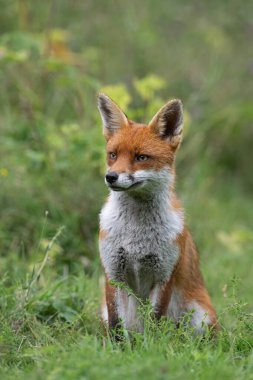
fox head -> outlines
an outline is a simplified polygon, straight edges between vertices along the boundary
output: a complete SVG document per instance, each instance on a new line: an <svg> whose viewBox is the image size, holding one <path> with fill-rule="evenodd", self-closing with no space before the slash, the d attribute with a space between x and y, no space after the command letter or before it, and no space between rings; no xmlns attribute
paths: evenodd
<svg viewBox="0 0 253 380"><path fill-rule="evenodd" d="M158 111L147 125L136 123L128 119L128 118L115 102L110 99L106 94L98 94L98 106L103 122L103 133L107 142L106 148L107 156L107 172L105 176L105 182L108 187L114 191L128 191L132 193L149 192L165 186L167 188L173 184L173 178L175 155L182 139L183 121L183 112L181 100L172 100L168 102Z"/></svg>

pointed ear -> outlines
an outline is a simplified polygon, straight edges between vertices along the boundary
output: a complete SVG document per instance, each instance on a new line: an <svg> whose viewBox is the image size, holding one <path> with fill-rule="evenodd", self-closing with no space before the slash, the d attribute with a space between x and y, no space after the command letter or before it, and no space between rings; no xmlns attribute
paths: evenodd
<svg viewBox="0 0 253 380"><path fill-rule="evenodd" d="M103 123L103 131L104 135L108 138L114 134L118 130L122 127L126 125L128 125L128 121L127 117L122 110L118 107L116 103L110 99L106 94L100 93L98 96L98 106L101 116Z"/></svg>
<svg viewBox="0 0 253 380"><path fill-rule="evenodd" d="M180 142L183 128L183 108L181 100L174 99L165 104L154 116L149 124L149 127L162 138L166 139L177 146Z"/></svg>

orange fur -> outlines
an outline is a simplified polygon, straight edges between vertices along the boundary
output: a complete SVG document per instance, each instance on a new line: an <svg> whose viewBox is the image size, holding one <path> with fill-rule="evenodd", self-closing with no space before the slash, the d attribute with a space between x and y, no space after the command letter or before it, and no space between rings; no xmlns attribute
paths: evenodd
<svg viewBox="0 0 253 380"><path fill-rule="evenodd" d="M183 234L179 236L178 241L180 248L181 253L179 261L175 271L175 286L182 290L184 300L186 302L194 299L207 311L209 315L211 320L211 324L216 327L218 326L216 314L211 302L209 295L205 287L203 279L200 271L198 254L196 248L189 230L185 227Z"/></svg>
<svg viewBox="0 0 253 380"><path fill-rule="evenodd" d="M119 323L119 321L116 308L115 298L116 288L112 285L111 285L107 276L106 275L105 290L105 300L107 305L108 313L108 324L110 328L115 328Z"/></svg>
<svg viewBox="0 0 253 380"><path fill-rule="evenodd" d="M142 124L138 124L131 121L128 126L124 126L120 131L121 132L114 135L108 140L106 149L107 153L114 152L116 148L119 157L117 161L113 162L107 155L107 163L113 171L121 172L128 171L129 173L134 172L137 170L151 168L157 170L159 170L166 165L173 165L175 157L175 153L176 147L171 147L171 144L166 144L154 133L153 129ZM134 161L134 154L145 154L151 157L151 161L138 162Z"/></svg>
<svg viewBox="0 0 253 380"><path fill-rule="evenodd" d="M99 240L105 239L108 235L107 231L106 231L102 229L100 229L99 232Z"/></svg>

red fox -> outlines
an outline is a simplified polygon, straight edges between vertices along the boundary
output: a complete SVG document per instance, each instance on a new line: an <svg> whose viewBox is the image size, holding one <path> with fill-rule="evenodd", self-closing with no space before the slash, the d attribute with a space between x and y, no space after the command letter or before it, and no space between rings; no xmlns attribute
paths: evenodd
<svg viewBox="0 0 253 380"><path fill-rule="evenodd" d="M100 93L98 97L98 107L103 121L103 133L107 142L107 172L104 180L110 191L110 195L100 214L100 229L99 244L101 261L105 271L105 298L102 312L104 321L110 329L120 325L129 330L143 332L143 322L137 312L139 300L150 300L156 317L168 316L177 324L187 312L191 312L191 325L198 333L204 333L207 327L217 328L217 318L201 275L197 251L191 235L184 222L184 211L174 192L176 152L181 142L183 126L183 110L181 101L176 99L168 102L157 112L148 125L132 122L108 95ZM131 296L123 287L114 286L111 280L125 284L132 292Z"/></svg>

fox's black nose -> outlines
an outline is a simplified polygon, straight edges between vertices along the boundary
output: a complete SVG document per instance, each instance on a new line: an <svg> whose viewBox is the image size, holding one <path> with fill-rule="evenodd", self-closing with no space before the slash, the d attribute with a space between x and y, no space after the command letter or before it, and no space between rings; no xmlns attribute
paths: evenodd
<svg viewBox="0 0 253 380"><path fill-rule="evenodd" d="M117 181L118 177L118 174L115 172L111 172L107 174L106 173L105 179L106 177L106 181L111 184Z"/></svg>

